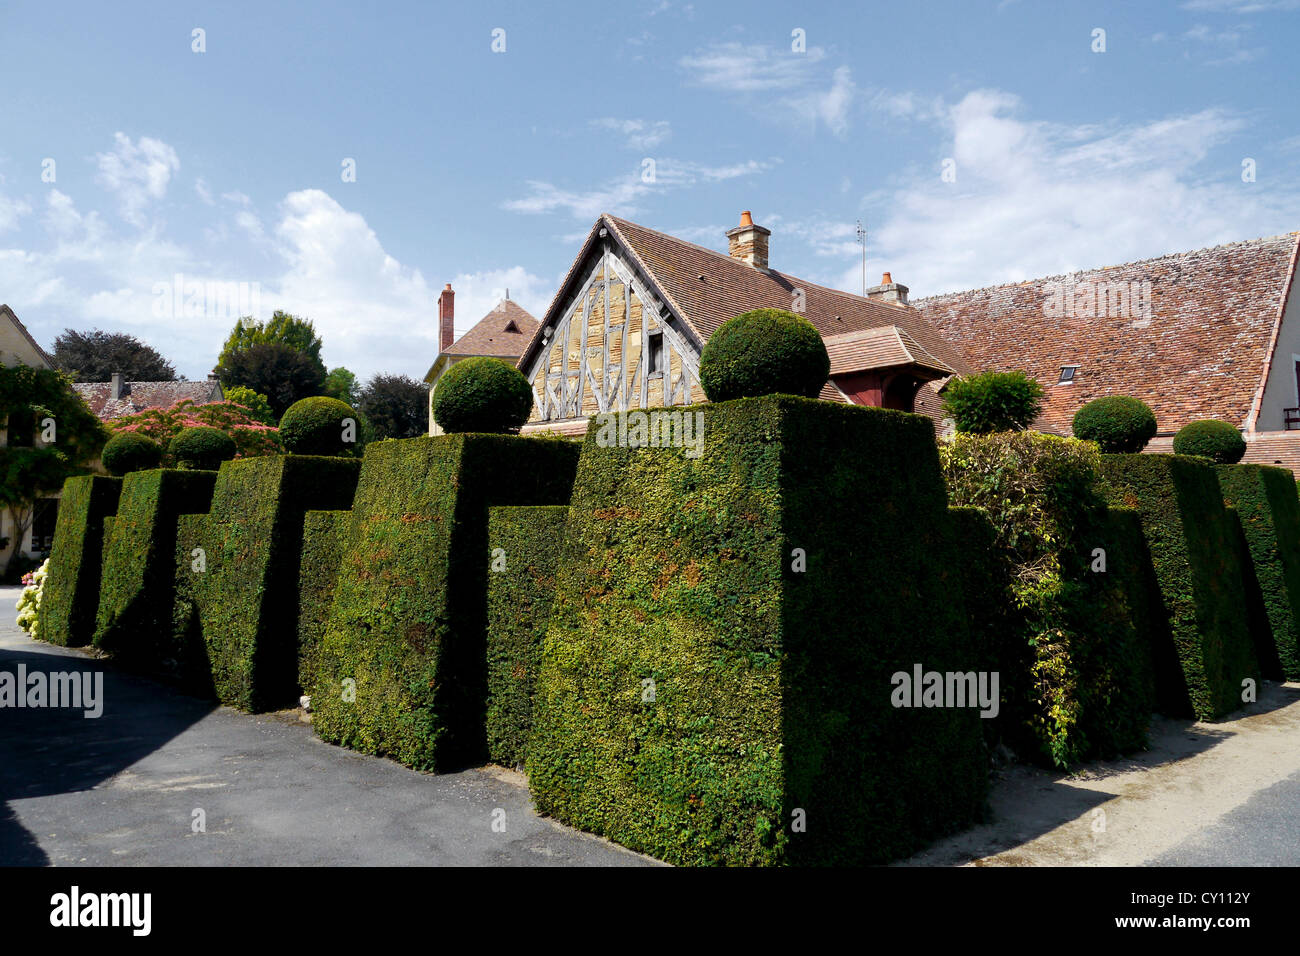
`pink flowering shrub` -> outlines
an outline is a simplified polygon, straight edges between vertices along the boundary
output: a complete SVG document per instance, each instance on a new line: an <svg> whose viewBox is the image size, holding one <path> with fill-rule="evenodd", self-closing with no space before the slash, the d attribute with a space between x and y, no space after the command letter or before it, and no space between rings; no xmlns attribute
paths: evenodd
<svg viewBox="0 0 1300 956"><path fill-rule="evenodd" d="M284 453L277 428L266 425L254 418L247 407L231 402L225 402L196 405L191 399L182 399L166 409L149 409L131 416L125 416L109 424L114 433L131 432L142 434L166 448L171 439L184 428L199 425L218 428L228 434L235 442L238 450L237 459Z"/></svg>

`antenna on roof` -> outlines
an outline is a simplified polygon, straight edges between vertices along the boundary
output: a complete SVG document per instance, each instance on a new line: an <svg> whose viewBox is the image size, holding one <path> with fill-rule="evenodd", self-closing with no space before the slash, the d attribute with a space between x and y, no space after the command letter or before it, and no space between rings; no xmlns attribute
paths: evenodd
<svg viewBox="0 0 1300 956"><path fill-rule="evenodd" d="M865 297L866 293L866 247L867 231L861 219L857 220L857 227L856 231L857 241L862 245L862 296Z"/></svg>
<svg viewBox="0 0 1300 956"><path fill-rule="evenodd" d="M508 286L505 290L505 299L509 301L509 291Z"/></svg>

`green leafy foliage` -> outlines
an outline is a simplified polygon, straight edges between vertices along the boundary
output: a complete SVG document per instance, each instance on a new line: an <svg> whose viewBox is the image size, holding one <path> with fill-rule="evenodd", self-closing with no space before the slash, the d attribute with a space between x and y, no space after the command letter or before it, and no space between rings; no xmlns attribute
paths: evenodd
<svg viewBox="0 0 1300 956"><path fill-rule="evenodd" d="M361 452L361 432L356 411L339 400L323 396L316 396L300 400L286 410L280 420L279 430L281 439L289 452L295 454L358 457Z"/></svg>
<svg viewBox="0 0 1300 956"><path fill-rule="evenodd" d="M95 627L103 552L102 546L104 518L115 514L123 479L93 475L69 478L63 487L39 619L40 639L64 646L83 646L91 641Z"/></svg>
<svg viewBox="0 0 1300 956"><path fill-rule="evenodd" d="M1153 411L1141 400L1126 396L1110 396L1093 400L1082 406L1073 417L1072 430L1075 438L1097 442L1103 453L1139 453L1157 433L1157 423Z"/></svg>
<svg viewBox="0 0 1300 956"><path fill-rule="evenodd" d="M265 396L247 387L238 385L233 385L223 389L226 401L245 409L249 417L265 425L274 427L277 423L277 419Z"/></svg>
<svg viewBox="0 0 1300 956"><path fill-rule="evenodd" d="M977 434L1022 430L1029 427L1041 411L1044 390L1037 381L1020 371L1004 372L987 371L979 374L957 377L948 382L941 393L945 410L952 418L958 432Z"/></svg>
<svg viewBox="0 0 1300 956"><path fill-rule="evenodd" d="M368 753L385 754L416 769L444 771L486 758L486 622L488 575L488 508L498 505L565 504L569 497L579 448L570 442L470 433L377 442L367 447L329 620L321 644L315 685L311 691L315 730L322 739ZM348 700L347 681L354 681L354 699Z"/></svg>
<svg viewBox="0 0 1300 956"><path fill-rule="evenodd" d="M239 451L235 442L226 432L211 426L198 425L184 428L172 438L168 446L168 453L180 468L216 471L222 462L233 459Z"/></svg>
<svg viewBox="0 0 1300 956"><path fill-rule="evenodd" d="M1226 503L1237 511L1265 606L1283 675L1289 681L1300 680L1300 501L1295 492L1294 478L1287 469L1253 464L1221 465L1216 468Z"/></svg>
<svg viewBox="0 0 1300 956"><path fill-rule="evenodd" d="M1103 547L1105 503L1097 488L1100 455L1092 444L1030 432L1004 432L995 434L960 434L939 451L952 503L980 508L989 516L994 534L994 555L1005 563L1010 586L1003 599L1009 618L994 651L1004 696L1004 707L997 721L1005 741L1021 755L1067 768L1094 756L1111 756L1142 748L1154 694L1149 648L1131 624L1125 592L1104 572L1095 570L1095 548Z"/></svg>
<svg viewBox="0 0 1300 956"><path fill-rule="evenodd" d="M806 319L792 312L768 308L752 310L724 322L708 340L700 356L700 383L711 402L777 393L816 398L829 375L829 357L820 335Z"/></svg>
<svg viewBox="0 0 1300 956"><path fill-rule="evenodd" d="M487 692L486 728L489 759L512 768L523 763L532 722L532 698L541 643L545 634L555 587L555 573L562 547L567 508L560 506L490 508L488 538L492 569L488 577Z"/></svg>
<svg viewBox="0 0 1300 956"><path fill-rule="evenodd" d="M1113 505L1138 510L1194 715L1205 720L1216 720L1241 707L1242 680L1249 678L1258 681L1261 674L1243 609L1247 604L1234 528L1223 505L1223 495L1213 467L1198 459L1179 455L1122 454L1102 456L1105 492Z"/></svg>
<svg viewBox="0 0 1300 956"><path fill-rule="evenodd" d="M322 366L308 355L289 346L277 343L260 343L235 352L224 359L218 370L223 386L244 386L264 396L277 419L291 405L302 398L321 394L324 388L325 374Z"/></svg>
<svg viewBox="0 0 1300 956"><path fill-rule="evenodd" d="M230 401L198 405L189 399L182 399L166 409L151 409L115 420L111 426L115 434L136 433L149 438L166 449L182 429L198 426L208 426L222 430L235 442L240 459L283 452L277 429L258 420L248 408ZM175 465L174 459L166 458L163 463Z"/></svg>
<svg viewBox="0 0 1300 956"><path fill-rule="evenodd" d="M120 373L126 382L157 381L176 381L175 369L163 356L150 346L130 334L106 332L95 328L88 333L66 328L56 339L51 357L55 366L79 383L111 381L113 373Z"/></svg>
<svg viewBox="0 0 1300 956"><path fill-rule="evenodd" d="M129 663L153 670L162 663L172 622L175 580L174 562L177 524L180 514L208 512L217 475L212 471L153 470L131 472L123 479L116 515L105 527L102 570L94 639L95 646Z"/></svg>
<svg viewBox="0 0 1300 956"><path fill-rule="evenodd" d="M360 396L360 389L356 375L344 367L339 367L329 371L326 377L323 391L325 395L340 400L351 406L356 407Z"/></svg>
<svg viewBox="0 0 1300 956"><path fill-rule="evenodd" d="M160 465L164 453L162 448L155 442L141 434L130 432L116 433L105 445L100 459L104 467L111 475L122 477L132 472L155 468Z"/></svg>
<svg viewBox="0 0 1300 956"><path fill-rule="evenodd" d="M402 375L374 375L360 392L359 409L372 426L376 437L398 439L416 437L428 433L429 387L423 383Z"/></svg>
<svg viewBox="0 0 1300 956"><path fill-rule="evenodd" d="M225 366L235 354L258 345L274 345L283 346L306 356L313 365L319 368L321 379L326 376L321 358L322 342L310 320L295 316L277 309L267 323L258 321L249 316L239 318L225 342L219 357L219 365Z"/></svg>
<svg viewBox="0 0 1300 956"><path fill-rule="evenodd" d="M483 357L471 357L455 363L439 378L433 397L433 412L435 420L445 433L516 433L527 419L532 407L532 390L526 378L514 367L499 359Z"/></svg>
<svg viewBox="0 0 1300 956"><path fill-rule="evenodd" d="M1246 443L1239 430L1228 422L1216 420L1202 420L1189 423L1177 432L1173 441L1173 451L1179 455L1199 456L1209 458L1216 464L1235 464L1241 460L1247 448Z"/></svg>
<svg viewBox="0 0 1300 956"><path fill-rule="evenodd" d="M335 510L331 511L307 511L304 518L302 557L299 571L298 654L298 683L303 690L310 691L316 681L317 659L324 630L327 623L351 515L349 511Z"/></svg>
<svg viewBox="0 0 1300 956"><path fill-rule="evenodd" d="M705 445L697 458L688 449L603 447L592 430L584 443L537 681L527 767L536 806L550 816L677 864L854 864L891 860L980 816L987 783L978 712L968 708L899 708L891 704L893 675L922 667L943 672L976 668L950 555L951 537L931 422L920 416L778 395L703 405Z"/></svg>

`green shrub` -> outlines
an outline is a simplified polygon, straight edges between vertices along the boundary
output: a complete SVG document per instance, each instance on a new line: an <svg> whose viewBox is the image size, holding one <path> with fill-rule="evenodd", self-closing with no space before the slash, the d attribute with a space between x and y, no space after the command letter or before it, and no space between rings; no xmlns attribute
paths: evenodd
<svg viewBox="0 0 1300 956"><path fill-rule="evenodd" d="M1273 638L1272 629L1264 596L1239 513L1234 507L1225 506L1231 528L1236 560L1241 571L1245 602L1243 609L1244 618L1261 674L1266 679L1280 681L1284 680L1283 669L1276 644Z"/></svg>
<svg viewBox="0 0 1300 956"><path fill-rule="evenodd" d="M1100 455L1091 443L1032 432L1005 432L985 435L961 434L939 450L952 503L984 509L993 525L995 545L992 554L1002 557L1011 583L1006 625L994 653L1006 702L998 728L1005 742L1021 755L1067 768L1094 756L1107 757L1143 748L1154 692L1146 639L1133 628L1124 591L1100 569L1094 550L1102 546L1104 501L1097 489Z"/></svg>
<svg viewBox="0 0 1300 956"><path fill-rule="evenodd" d="M700 356L699 369L700 383L711 402L778 393L816 398L829 375L829 358L822 338L810 322L797 314L779 309L763 308L743 313L722 324L710 337Z"/></svg>
<svg viewBox="0 0 1300 956"><path fill-rule="evenodd" d="M435 421L445 433L516 433L527 420L532 408L532 389L527 380L516 368L499 359L484 357L471 357L455 363L440 378L434 392L432 406Z"/></svg>
<svg viewBox="0 0 1300 956"><path fill-rule="evenodd" d="M187 673L195 669L194 662L206 657L212 691L220 702L255 713L296 704L299 693L298 599L305 513L310 510L340 510L350 507L360 465L358 460L319 456L289 455L242 459L224 464L218 475L210 512L194 538L178 536L178 576L186 579L177 589L179 607L172 648ZM195 548L201 549L202 561L192 560Z"/></svg>
<svg viewBox="0 0 1300 956"><path fill-rule="evenodd" d="M64 646L81 646L90 643L94 633L103 551L103 519L115 513L123 479L94 475L68 478L61 495L49 566L43 591L38 623L40 639Z"/></svg>
<svg viewBox="0 0 1300 956"><path fill-rule="evenodd" d="M142 435L128 432L117 434L106 442L101 455L101 461L105 469L113 476L121 477L132 472L156 468L161 464L164 450L157 443Z"/></svg>
<svg viewBox="0 0 1300 956"><path fill-rule="evenodd" d="M944 409L953 418L957 432L976 434L1022 430L1030 426L1041 410L1044 391L1039 383L1021 371L1001 372L987 371L980 374L958 377L949 381L941 393Z"/></svg>
<svg viewBox="0 0 1300 956"><path fill-rule="evenodd" d="M1237 510L1265 605L1285 680L1300 680L1300 501L1295 493L1293 476L1287 469L1251 464L1217 466L1217 471L1226 502Z"/></svg>
<svg viewBox="0 0 1300 956"><path fill-rule="evenodd" d="M1073 416L1072 431L1077 439L1096 441L1103 453L1139 453L1157 433L1157 421L1150 407L1139 399L1127 396L1110 396L1093 400L1082 406Z"/></svg>
<svg viewBox="0 0 1300 956"><path fill-rule="evenodd" d="M181 430L169 443L168 453L180 468L215 471L223 462L234 458L238 450L234 439L220 429L209 426L191 426Z"/></svg>
<svg viewBox="0 0 1300 956"><path fill-rule="evenodd" d="M346 541L351 511L307 511L304 520L302 556L299 572L298 655L298 682L301 689L308 693L315 683L317 656L331 606L344 545Z"/></svg>
<svg viewBox="0 0 1300 956"><path fill-rule="evenodd" d="M486 735L490 760L512 768L523 763L531 724L533 690L541 642L545 635L555 588L555 577L568 509L562 506L496 507L489 511L488 540L492 561L488 582Z"/></svg>
<svg viewBox="0 0 1300 956"><path fill-rule="evenodd" d="M489 506L563 504L568 502L579 448L570 442L475 434L380 441L366 449L333 604L321 644L315 685L311 692L314 726L320 738L365 752L386 755L415 768L442 771L485 759L487 573ZM354 681L355 700L343 695L348 681Z"/></svg>
<svg viewBox="0 0 1300 956"><path fill-rule="evenodd" d="M298 400L286 410L279 423L279 433L287 451L294 454L341 456L359 456L360 452L358 414L349 406L340 400L324 396L315 396Z"/></svg>
<svg viewBox="0 0 1300 956"><path fill-rule="evenodd" d="M1178 455L1121 454L1101 456L1107 491L1111 504L1138 510L1193 709L1199 719L1215 720L1241 707L1242 680L1260 678L1259 667L1243 610L1246 605L1242 573L1234 540L1235 531L1223 506L1223 495L1213 467L1195 458Z"/></svg>
<svg viewBox="0 0 1300 956"><path fill-rule="evenodd" d="M168 646L174 601L176 528L180 514L207 512L217 474L210 471L153 470L132 472L123 480L116 517L111 526L105 521L104 554L94 645L123 660L149 669L160 667Z"/></svg>
<svg viewBox="0 0 1300 956"><path fill-rule="evenodd" d="M530 788L540 812L677 864L867 863L896 858L980 816L988 776L977 709L894 707L895 674L908 679L915 669L970 672L975 663L948 551L951 537L931 421L921 416L779 395L703 405L704 449L607 447L589 430L582 452L547 635L543 641L527 760Z"/></svg>
<svg viewBox="0 0 1300 956"><path fill-rule="evenodd" d="M1178 431L1173 440L1174 454L1207 457L1217 464L1234 464L1240 461L1246 450L1246 443L1239 430L1229 423L1216 420L1203 420L1190 423Z"/></svg>

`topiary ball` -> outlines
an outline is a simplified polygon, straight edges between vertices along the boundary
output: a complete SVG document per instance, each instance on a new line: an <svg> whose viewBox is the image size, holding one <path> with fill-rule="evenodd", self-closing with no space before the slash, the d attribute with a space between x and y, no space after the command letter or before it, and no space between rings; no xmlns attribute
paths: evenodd
<svg viewBox="0 0 1300 956"><path fill-rule="evenodd" d="M236 442L228 435L219 429L208 426L193 426L182 429L169 443L168 452L181 468L208 470L217 470L222 462L234 458L237 452Z"/></svg>
<svg viewBox="0 0 1300 956"><path fill-rule="evenodd" d="M484 433L515 433L527 420L533 405L532 389L524 375L512 366L498 359L483 357L472 357L453 364L440 378L434 391L432 407L435 421L445 433L479 432Z"/></svg>
<svg viewBox="0 0 1300 956"><path fill-rule="evenodd" d="M1238 429L1227 422L1216 420L1203 420L1193 422L1183 427L1173 438L1173 451L1177 454L1209 457L1218 464L1233 464L1239 462L1245 453L1247 446Z"/></svg>
<svg viewBox="0 0 1300 956"><path fill-rule="evenodd" d="M287 451L294 454L336 456L355 455L359 449L360 426L357 412L343 401L325 396L316 396L298 400L286 410L279 423L279 434Z"/></svg>
<svg viewBox="0 0 1300 956"><path fill-rule="evenodd" d="M1139 453L1157 433L1157 423L1153 411L1141 400L1127 396L1110 396L1094 400L1081 407L1074 416L1072 428L1075 438L1097 442L1103 453Z"/></svg>
<svg viewBox="0 0 1300 956"><path fill-rule="evenodd" d="M816 398L829 375L830 360L820 334L807 320L792 312L767 308L746 312L723 323L712 335L702 351L699 364L700 382L710 402L778 393Z"/></svg>
<svg viewBox="0 0 1300 956"><path fill-rule="evenodd" d="M160 467L163 455L163 448L152 440L141 434L130 432L123 432L112 437L104 446L101 456L102 465L112 475L120 477L132 472Z"/></svg>

